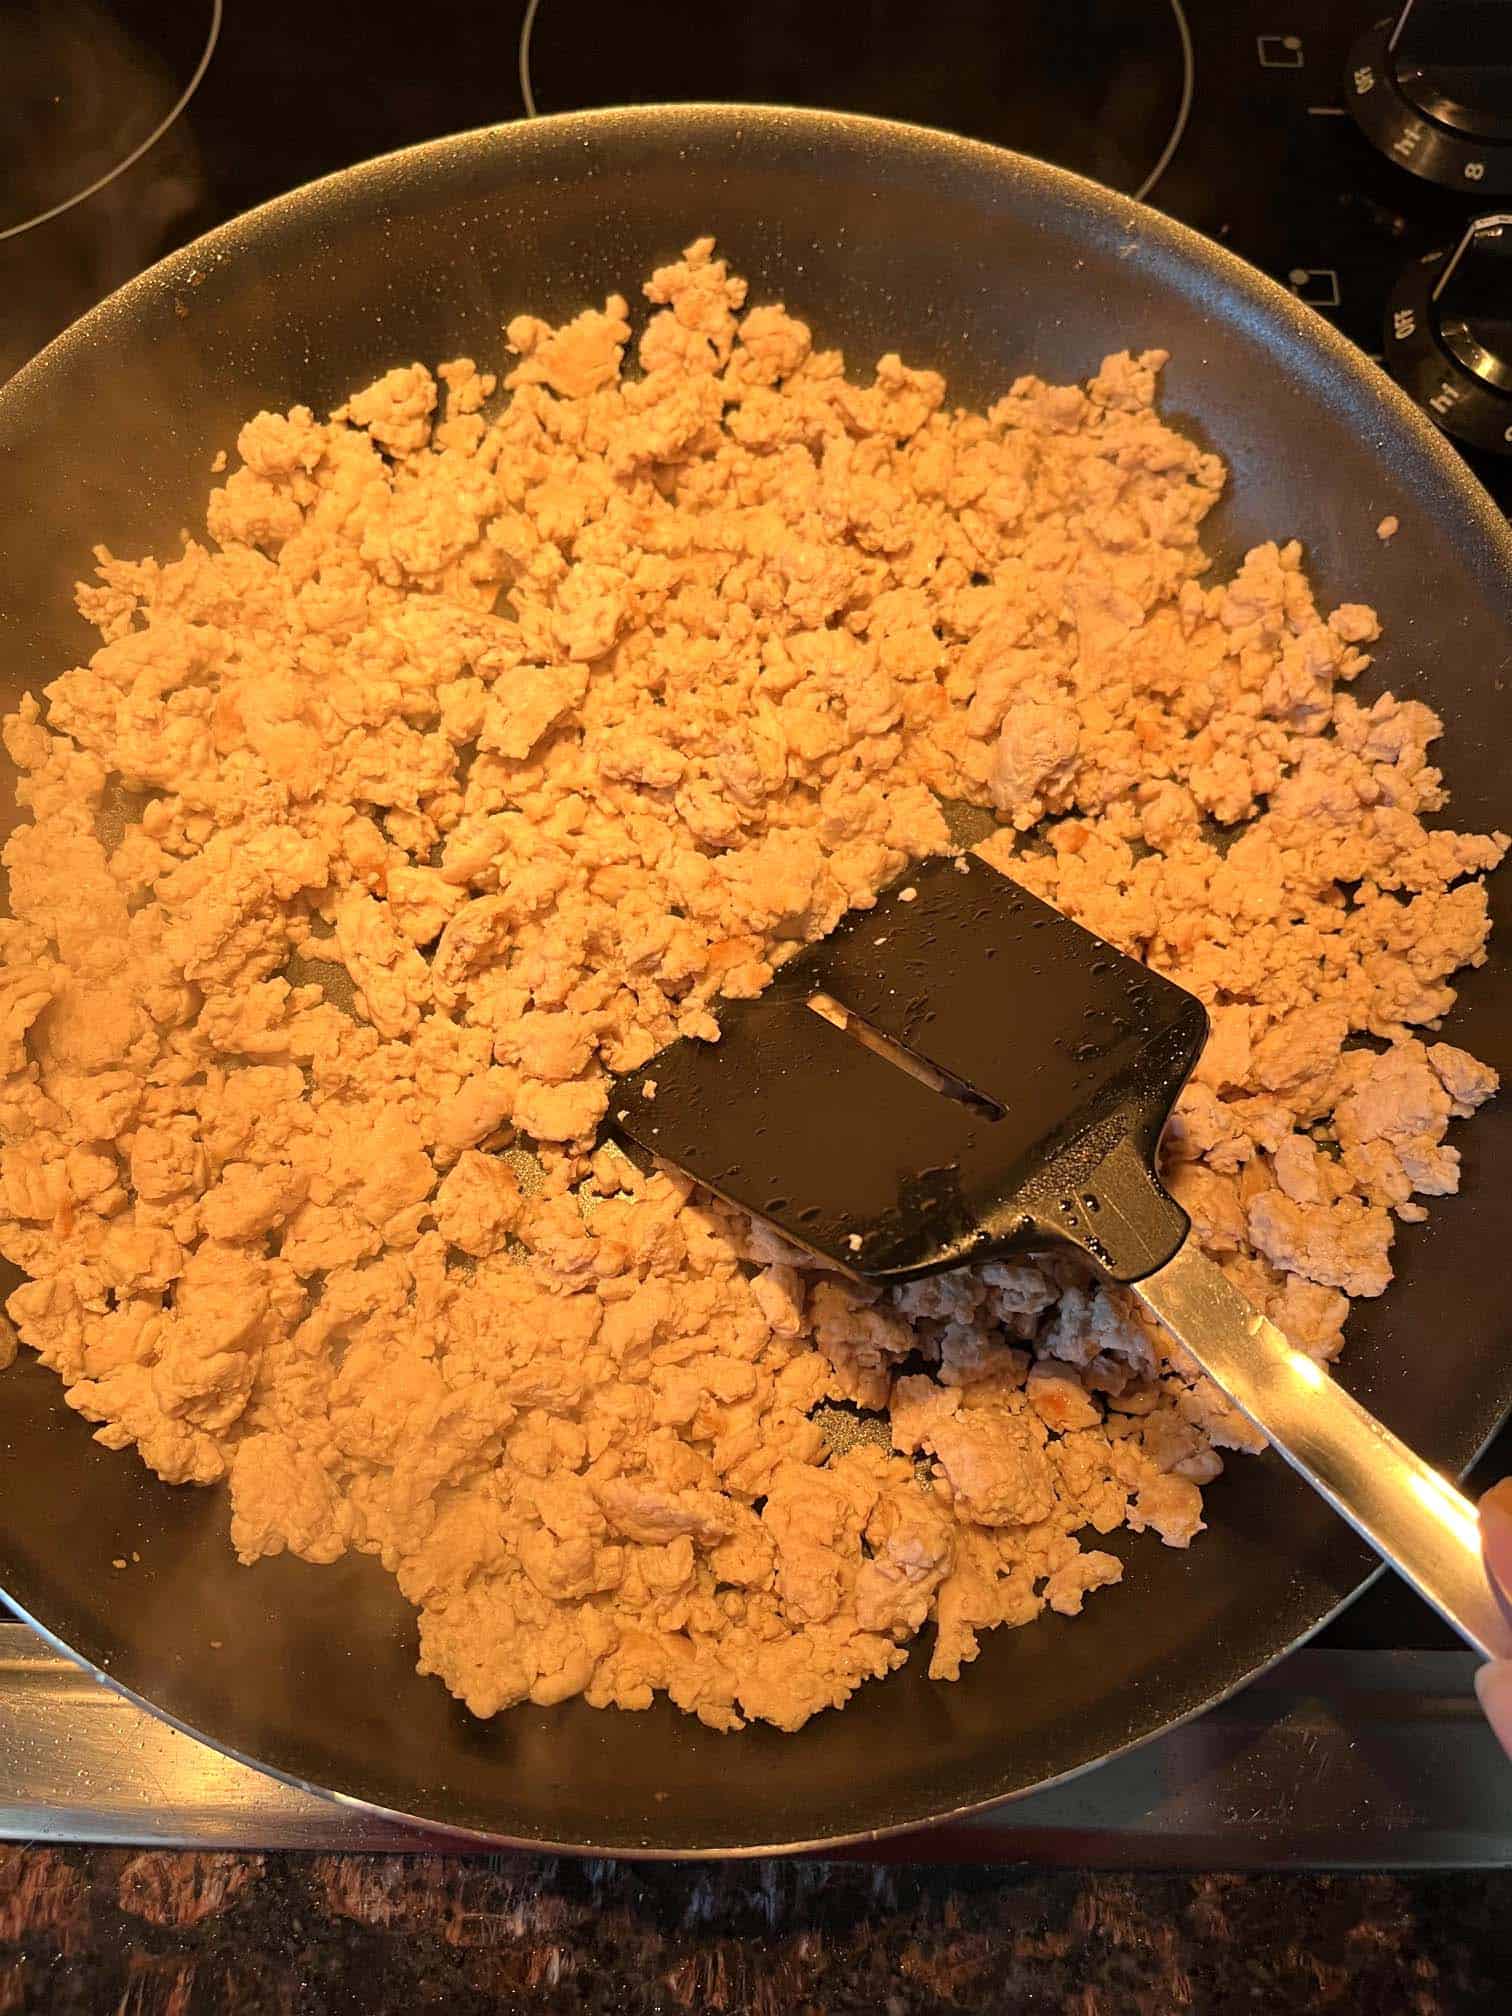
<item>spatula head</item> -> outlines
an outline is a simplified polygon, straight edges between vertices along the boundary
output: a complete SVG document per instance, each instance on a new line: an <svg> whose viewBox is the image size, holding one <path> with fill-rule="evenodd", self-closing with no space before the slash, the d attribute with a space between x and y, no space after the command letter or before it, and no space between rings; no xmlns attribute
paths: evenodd
<svg viewBox="0 0 1512 2016"><path fill-rule="evenodd" d="M619 1133L849 1274L891 1283L1004 1253L1070 1241L1111 1280L1134 1280L1164 1264L1181 1243L1188 1221L1153 1178L1153 1155L1171 1106L1204 1044L1208 1017L1196 998L1104 942L973 856L929 861L784 966L761 997L724 1006L718 1043L682 1039L615 1086L609 1113Z"/></svg>

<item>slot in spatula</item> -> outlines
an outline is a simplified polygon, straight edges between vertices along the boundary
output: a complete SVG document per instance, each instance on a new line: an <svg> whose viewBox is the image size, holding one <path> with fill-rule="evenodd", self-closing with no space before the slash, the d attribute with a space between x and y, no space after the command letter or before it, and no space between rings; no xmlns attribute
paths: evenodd
<svg viewBox="0 0 1512 2016"><path fill-rule="evenodd" d="M1018 1252L1073 1246L1105 1281L1128 1287L1308 1481L1486 1657L1512 1657L1512 1625L1483 1569L1475 1509L1254 1308L1189 1236L1189 1221L1154 1173L1160 1133L1207 1036L1207 1014L1196 997L1096 937L975 857L933 859L783 966L761 996L723 1007L719 1042L679 1040L614 1088L609 1112L618 1132L848 1275L885 1285Z"/></svg>

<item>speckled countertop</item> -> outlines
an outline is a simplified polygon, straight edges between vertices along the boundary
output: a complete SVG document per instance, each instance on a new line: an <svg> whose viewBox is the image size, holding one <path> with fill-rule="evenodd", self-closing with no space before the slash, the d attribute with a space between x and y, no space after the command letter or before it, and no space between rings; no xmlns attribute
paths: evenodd
<svg viewBox="0 0 1512 2016"><path fill-rule="evenodd" d="M1501 2016L1512 1976L1512 1875L1135 1876L821 1862L638 1866L517 1856L273 1856L0 1846L0 2016L39 2011L95 2016L272 2016L509 2011L616 2016L851 2016L911 2016L928 2011L1049 2011L1061 2016L1228 2016L1228 2012L1346 2011L1358 2016Z"/></svg>

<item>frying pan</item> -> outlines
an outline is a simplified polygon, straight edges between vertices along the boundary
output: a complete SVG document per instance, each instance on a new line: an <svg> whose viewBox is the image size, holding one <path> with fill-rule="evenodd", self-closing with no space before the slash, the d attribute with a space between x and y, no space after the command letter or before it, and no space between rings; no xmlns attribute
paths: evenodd
<svg viewBox="0 0 1512 2016"><path fill-rule="evenodd" d="M886 348L947 371L954 399L984 403L1026 370L1072 379L1116 348L1169 347L1164 412L1229 463L1233 485L1205 532L1219 568L1262 537L1300 535L1323 599L1373 602L1386 624L1379 678L1440 708L1455 821L1471 829L1508 823L1504 775L1512 535L1454 454L1389 381L1312 313L1215 245L1150 211L1050 166L933 132L825 113L709 106L594 112L481 132L397 154L320 182L218 230L142 276L85 318L0 392L0 699L38 688L92 645L69 600L95 540L127 554L162 550L201 519L212 457L259 406L328 405L396 362L499 354L501 322L524 309L556 319L637 282L699 231L714 231L758 300L781 299L864 367ZM1351 1535L1276 1459L1236 1460L1208 1496L1210 1530L1186 1555L1120 1535L1127 1576L1080 1617L991 1634L958 1685L930 1684L923 1657L791 1737L763 1728L716 1736L662 1704L638 1718L570 1705L476 1722L433 1681L416 1677L413 1615L374 1562L234 1564L222 1493L164 1487L130 1455L104 1452L25 1352L0 1381L0 1585L50 1638L186 1729L286 1777L428 1822L523 1843L640 1854L760 1852L860 1839L968 1810L1080 1771L1215 1703L1306 1637L1364 1584L1371 1561ZM1512 1404L1512 1350L1500 1259L1512 1243L1512 1117L1494 1107L1463 1135L1466 1193L1398 1237L1399 1280L1354 1316L1342 1375L1367 1404L1449 1471L1465 1469ZM1449 1034L1504 1070L1512 1064L1512 973L1498 956L1467 980ZM1389 546L1374 531L1389 512L1403 527Z"/></svg>

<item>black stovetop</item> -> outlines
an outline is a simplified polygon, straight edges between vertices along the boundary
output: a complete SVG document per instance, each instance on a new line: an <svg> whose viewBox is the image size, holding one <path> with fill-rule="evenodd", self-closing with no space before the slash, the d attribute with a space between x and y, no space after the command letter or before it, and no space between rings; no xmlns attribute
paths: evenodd
<svg viewBox="0 0 1512 2016"><path fill-rule="evenodd" d="M0 375L126 276L213 224L305 181L390 149L478 125L597 104L700 98L827 104L943 125L1057 161L1148 200L1225 243L1291 287L1377 357L1388 294L1416 256L1452 244L1475 210L1508 208L1474 189L1440 189L1405 171L1365 139L1343 106L1345 59L1388 0L1312 0L1288 10L1272 0L939 0L729 0L699 9L682 0L642 0L632 9L590 0L432 0L422 11L399 0L9 0L0 15L0 65L16 76L10 12L46 15L45 72L0 100L0 232L102 172L144 138L191 78L217 21L216 47L183 113L138 163L97 195L46 225L0 240ZM1512 457L1483 458L1475 466L1506 507L1512 509ZM116 32L89 32L103 14Z"/></svg>
<svg viewBox="0 0 1512 2016"><path fill-rule="evenodd" d="M585 0L309 0L9 0L0 21L0 61L8 77L0 129L0 378L121 281L211 225L298 184L378 153L469 127L598 104L693 98L824 104L947 126L1057 161L1147 200L1224 243L1298 292L1371 355L1380 357L1388 295L1412 260L1454 243L1472 216L1500 205L1414 177L1366 140L1342 102L1347 56L1386 0L1316 0L1286 9L1269 0L914 0L728 0L700 9L683 0L641 0L631 9ZM1387 1576L1318 1642L1340 1646L1448 1647L1454 1638L1404 1586ZM113 170L168 120L166 132L94 194L43 223L15 228ZM1512 510L1512 456L1471 462L1503 507ZM1512 1430L1505 1431L1475 1474L1479 1483L1512 1469Z"/></svg>

